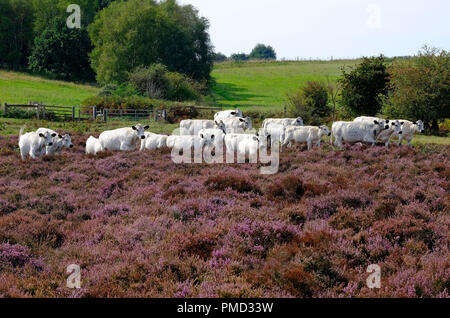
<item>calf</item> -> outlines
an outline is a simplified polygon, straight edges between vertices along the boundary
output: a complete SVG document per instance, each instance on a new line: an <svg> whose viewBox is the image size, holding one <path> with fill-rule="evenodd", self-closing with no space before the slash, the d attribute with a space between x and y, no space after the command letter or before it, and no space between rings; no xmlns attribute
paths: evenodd
<svg viewBox="0 0 450 318"><path fill-rule="evenodd" d="M350 143L365 142L372 143L372 147L375 145L379 134L382 130L386 128L385 122L380 122L374 119L373 123L363 122L347 122L341 121L333 123L332 128L332 134L335 138L335 145L341 147L343 146L342 141ZM332 143L333 138L331 138Z"/></svg>
<svg viewBox="0 0 450 318"><path fill-rule="evenodd" d="M141 146L140 150L143 151L146 149L151 150L160 149L166 147L167 147L167 140L168 136L155 134L150 132L145 132L145 139L141 140Z"/></svg>
<svg viewBox="0 0 450 318"><path fill-rule="evenodd" d="M99 139L103 150L118 151L131 151L136 149L138 140L141 139L141 140L145 139L145 131L150 127L139 124L136 125L131 127L121 128L109 131L106 131L100 134Z"/></svg>
<svg viewBox="0 0 450 318"><path fill-rule="evenodd" d="M404 123L403 124L402 129L402 133L400 134L396 132L392 135L392 138L398 138L399 140L398 145L401 145L403 140L406 140L408 143L408 145L411 145L413 139L416 132L423 133L425 132L424 125L424 124L421 120L414 122L413 122L406 120L399 120Z"/></svg>
<svg viewBox="0 0 450 318"><path fill-rule="evenodd" d="M34 159L41 157L45 154L45 147L53 145L53 138L56 137L56 133L51 133L47 131L43 132L44 133L31 132L24 134L25 127L21 127L19 135L19 146L22 160L24 160L29 156Z"/></svg>
<svg viewBox="0 0 450 318"><path fill-rule="evenodd" d="M86 154L90 154L97 155L97 153L104 151L103 150L102 146L99 140L99 139L96 138L92 136L90 136L87 141L86 144Z"/></svg>
<svg viewBox="0 0 450 318"><path fill-rule="evenodd" d="M291 146L293 142L302 143L306 143L309 151L314 143L318 147L320 147L321 140L322 136L330 136L331 132L327 126L322 126L318 127L314 126L301 126L303 127L295 126L287 126L283 146L289 145Z"/></svg>
<svg viewBox="0 0 450 318"><path fill-rule="evenodd" d="M263 128L265 128L270 125L276 124L286 126L284 127L291 126L304 126L304 123L302 118L300 117L296 118L269 118L264 120L263 123Z"/></svg>
<svg viewBox="0 0 450 318"><path fill-rule="evenodd" d="M219 112L217 112L214 116L214 120L218 121L219 120L228 118L243 117L243 114L241 110L237 109L235 110L227 110Z"/></svg>
<svg viewBox="0 0 450 318"><path fill-rule="evenodd" d="M47 146L46 149L46 155L55 154L60 152L64 147L69 148L73 148L73 144L70 135L67 134L63 136L50 129L46 128L40 128L35 132L40 133L44 133L47 131L51 134L56 134L56 137L53 138L53 145L51 146Z"/></svg>

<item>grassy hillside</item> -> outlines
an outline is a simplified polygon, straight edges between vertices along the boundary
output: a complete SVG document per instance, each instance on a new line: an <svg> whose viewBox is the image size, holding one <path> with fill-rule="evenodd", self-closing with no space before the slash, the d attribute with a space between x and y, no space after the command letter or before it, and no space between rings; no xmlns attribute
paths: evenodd
<svg viewBox="0 0 450 318"><path fill-rule="evenodd" d="M310 61L288 62L260 62L238 63L225 63L216 65L212 74L217 83L213 88L213 93L218 104L239 107L245 109L253 108L259 106L269 109L284 107L287 93L292 92L309 80L321 80L326 81L327 75L331 81L336 81L341 73L341 67L356 64L358 60L341 60L339 61Z"/></svg>
<svg viewBox="0 0 450 318"><path fill-rule="evenodd" d="M0 102L6 102L12 104L26 104L30 101L43 102L50 105L69 106L79 105L86 98L96 94L99 89L93 86L76 84L68 82L47 79L40 77L14 72L0 70Z"/></svg>

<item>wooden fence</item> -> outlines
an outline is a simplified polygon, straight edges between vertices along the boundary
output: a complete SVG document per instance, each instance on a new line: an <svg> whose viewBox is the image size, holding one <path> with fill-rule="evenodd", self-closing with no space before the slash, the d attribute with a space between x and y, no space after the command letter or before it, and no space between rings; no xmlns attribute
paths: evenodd
<svg viewBox="0 0 450 318"><path fill-rule="evenodd" d="M37 119L44 119L51 120L53 119L79 121L90 120L96 120L100 119L106 122L111 118L121 118L138 121L139 120L153 118L157 121L160 120L167 120L168 117L166 109L159 110L147 109L98 109L95 107L57 106L45 105L41 103L30 103L28 104L10 104L4 103L2 106L2 110L5 116L8 114L8 111L14 108L29 109L34 110ZM209 110L218 111L222 110L222 107L213 107L187 106L201 110Z"/></svg>

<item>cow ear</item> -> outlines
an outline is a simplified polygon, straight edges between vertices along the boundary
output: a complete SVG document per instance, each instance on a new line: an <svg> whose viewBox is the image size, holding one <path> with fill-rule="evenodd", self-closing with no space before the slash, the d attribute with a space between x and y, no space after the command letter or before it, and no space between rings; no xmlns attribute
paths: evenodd
<svg viewBox="0 0 450 318"><path fill-rule="evenodd" d="M203 140L204 136L203 134L202 134L200 134L200 138L202 138Z"/></svg>
<svg viewBox="0 0 450 318"><path fill-rule="evenodd" d="M39 137L44 138L46 137L41 133L39 133Z"/></svg>
<svg viewBox="0 0 450 318"><path fill-rule="evenodd" d="M235 116L236 114L236 112L231 112L231 115Z"/></svg>
<svg viewBox="0 0 450 318"><path fill-rule="evenodd" d="M239 118L240 122L244 122L245 120L241 118Z"/></svg>
<svg viewBox="0 0 450 318"><path fill-rule="evenodd" d="M56 133L52 133L54 134L51 134L51 137L56 137Z"/></svg>
<svg viewBox="0 0 450 318"><path fill-rule="evenodd" d="M255 135L259 137L259 133L255 133L257 134Z"/></svg>
<svg viewBox="0 0 450 318"><path fill-rule="evenodd" d="M400 122L400 125L404 125L404 122Z"/></svg>
<svg viewBox="0 0 450 318"><path fill-rule="evenodd" d="M61 139L63 139L63 136L59 134L58 137Z"/></svg>
<svg viewBox="0 0 450 318"><path fill-rule="evenodd" d="M390 121L391 120L386 120L387 125Z"/></svg>
<svg viewBox="0 0 450 318"><path fill-rule="evenodd" d="M133 131L134 130L136 130L138 129L134 126L132 126Z"/></svg>
<svg viewBox="0 0 450 318"><path fill-rule="evenodd" d="M148 126L147 124L144 128L144 130L146 130L150 128L149 124Z"/></svg>
<svg viewBox="0 0 450 318"><path fill-rule="evenodd" d="M376 120L374 120L374 123L377 125L379 125L379 122Z"/></svg>
<svg viewBox="0 0 450 318"><path fill-rule="evenodd" d="M211 139L214 139L215 137L215 135L211 135Z"/></svg>

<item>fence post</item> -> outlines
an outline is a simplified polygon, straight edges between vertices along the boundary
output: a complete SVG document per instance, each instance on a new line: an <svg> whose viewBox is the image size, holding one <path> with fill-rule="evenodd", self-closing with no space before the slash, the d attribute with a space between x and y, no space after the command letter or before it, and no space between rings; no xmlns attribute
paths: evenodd
<svg viewBox="0 0 450 318"><path fill-rule="evenodd" d="M75 106L72 106L72 121L76 120L75 119Z"/></svg>
<svg viewBox="0 0 450 318"><path fill-rule="evenodd" d="M44 105L42 105L43 119L47 118L46 117L46 106ZM39 107L41 107L40 105Z"/></svg>
<svg viewBox="0 0 450 318"><path fill-rule="evenodd" d="M5 102L3 106L3 112L5 117L6 117L8 108L8 104Z"/></svg>
<svg viewBox="0 0 450 318"><path fill-rule="evenodd" d="M135 116L135 122L137 119L137 111L136 108L134 114L135 112L134 116L135 114L134 118Z"/></svg>
<svg viewBox="0 0 450 318"><path fill-rule="evenodd" d="M94 122L96 120L97 112L95 105L93 108L92 106L93 116L93 117Z"/></svg>
<svg viewBox="0 0 450 318"><path fill-rule="evenodd" d="M108 114L108 109L104 109L103 112L103 116L104 118L103 119L105 123L107 122Z"/></svg>
<svg viewBox="0 0 450 318"><path fill-rule="evenodd" d="M36 107L36 111L37 119L40 119L40 105L37 105Z"/></svg>
<svg viewBox="0 0 450 318"><path fill-rule="evenodd" d="M78 121L81 121L81 108L79 108L78 111Z"/></svg>

